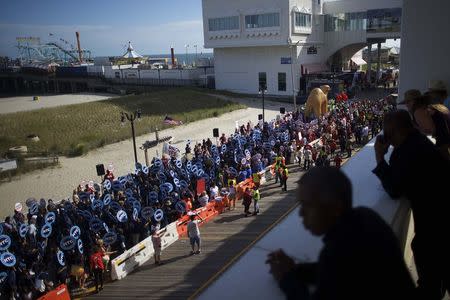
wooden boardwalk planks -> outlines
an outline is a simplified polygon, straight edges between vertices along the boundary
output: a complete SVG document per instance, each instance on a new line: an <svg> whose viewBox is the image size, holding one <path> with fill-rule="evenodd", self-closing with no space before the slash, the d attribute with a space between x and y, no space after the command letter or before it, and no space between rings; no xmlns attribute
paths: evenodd
<svg viewBox="0 0 450 300"><path fill-rule="evenodd" d="M156 267L151 261L123 279L109 284L98 294L88 297L94 299L134 299L138 298L153 299L187 299L230 261L296 205L296 197L295 190L297 186L295 182L299 179L302 173L294 168L290 168L290 177L288 181L288 191L283 193L278 185L273 180L261 188L260 214L258 216L244 217L241 201L236 203L236 210L225 212L200 228L202 239L202 254L190 256L190 247L188 239L184 238L176 242L163 252L162 257L164 264Z"/></svg>

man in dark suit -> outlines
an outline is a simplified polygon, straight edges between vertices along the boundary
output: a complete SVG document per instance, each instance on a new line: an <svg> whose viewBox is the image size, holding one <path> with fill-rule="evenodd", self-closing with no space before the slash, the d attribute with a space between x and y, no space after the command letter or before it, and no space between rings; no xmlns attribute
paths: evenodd
<svg viewBox="0 0 450 300"><path fill-rule="evenodd" d="M442 157L428 138L415 129L408 112L404 110L400 110L387 114L384 120L384 134L377 137L375 145L375 153L377 165L373 171L381 181L386 192L393 198L406 197L410 203L414 220L415 235L411 244L418 274L418 291L421 299L441 299L445 292L449 290L450 258L450 248L448 239L450 235L449 208L450 198L449 194L450 174L450 163ZM391 144L394 148L388 163L383 159Z"/></svg>
<svg viewBox="0 0 450 300"><path fill-rule="evenodd" d="M323 236L324 245L322 249L317 263L305 263L297 264L281 250L270 254L267 262L271 265L271 272L289 299L412 299L414 291L414 285L403 260L403 256L396 238L390 227L371 209L361 207L352 209L352 189L350 180L340 171L336 168L326 167L317 167L312 169L300 179L298 192L299 200L301 204L300 211L304 226L308 230L314 235ZM316 285L314 293L310 295L307 285Z"/></svg>

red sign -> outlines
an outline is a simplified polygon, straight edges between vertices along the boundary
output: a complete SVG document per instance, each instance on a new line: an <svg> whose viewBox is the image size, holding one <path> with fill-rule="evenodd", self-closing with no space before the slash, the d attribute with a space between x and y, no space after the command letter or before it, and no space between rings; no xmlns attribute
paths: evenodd
<svg viewBox="0 0 450 300"><path fill-rule="evenodd" d="M197 195L199 195L204 191L206 191L206 183L204 178L197 180Z"/></svg>

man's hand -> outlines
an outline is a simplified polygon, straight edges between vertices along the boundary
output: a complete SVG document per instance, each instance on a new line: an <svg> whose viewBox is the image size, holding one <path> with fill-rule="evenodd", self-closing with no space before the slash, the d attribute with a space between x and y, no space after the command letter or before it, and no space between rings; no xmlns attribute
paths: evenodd
<svg viewBox="0 0 450 300"><path fill-rule="evenodd" d="M386 142L383 135L378 135L374 146L376 159L377 163L379 163L384 160L384 156L387 152L389 147L389 143Z"/></svg>
<svg viewBox="0 0 450 300"><path fill-rule="evenodd" d="M283 250L280 249L280 250L273 252L269 254L266 263L270 265L270 273L272 273L274 277L278 282L282 279L284 275L290 271L295 268L295 263L293 259L286 255Z"/></svg>

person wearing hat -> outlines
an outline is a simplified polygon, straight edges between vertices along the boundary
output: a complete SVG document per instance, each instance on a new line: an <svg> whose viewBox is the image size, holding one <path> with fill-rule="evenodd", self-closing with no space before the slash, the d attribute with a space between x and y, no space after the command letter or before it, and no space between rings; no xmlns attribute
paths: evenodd
<svg viewBox="0 0 450 300"><path fill-rule="evenodd" d="M446 109L450 109L450 98L448 94L446 85L445 84L442 80L431 80L429 84L429 88L428 92L432 102L432 104L442 104L448 108Z"/></svg>
<svg viewBox="0 0 450 300"><path fill-rule="evenodd" d="M404 94L404 99L398 104L405 104L407 108L407 109L413 116L413 109L415 101L415 100L421 96L421 92L419 90L415 89L409 89L411 90L407 90Z"/></svg>

